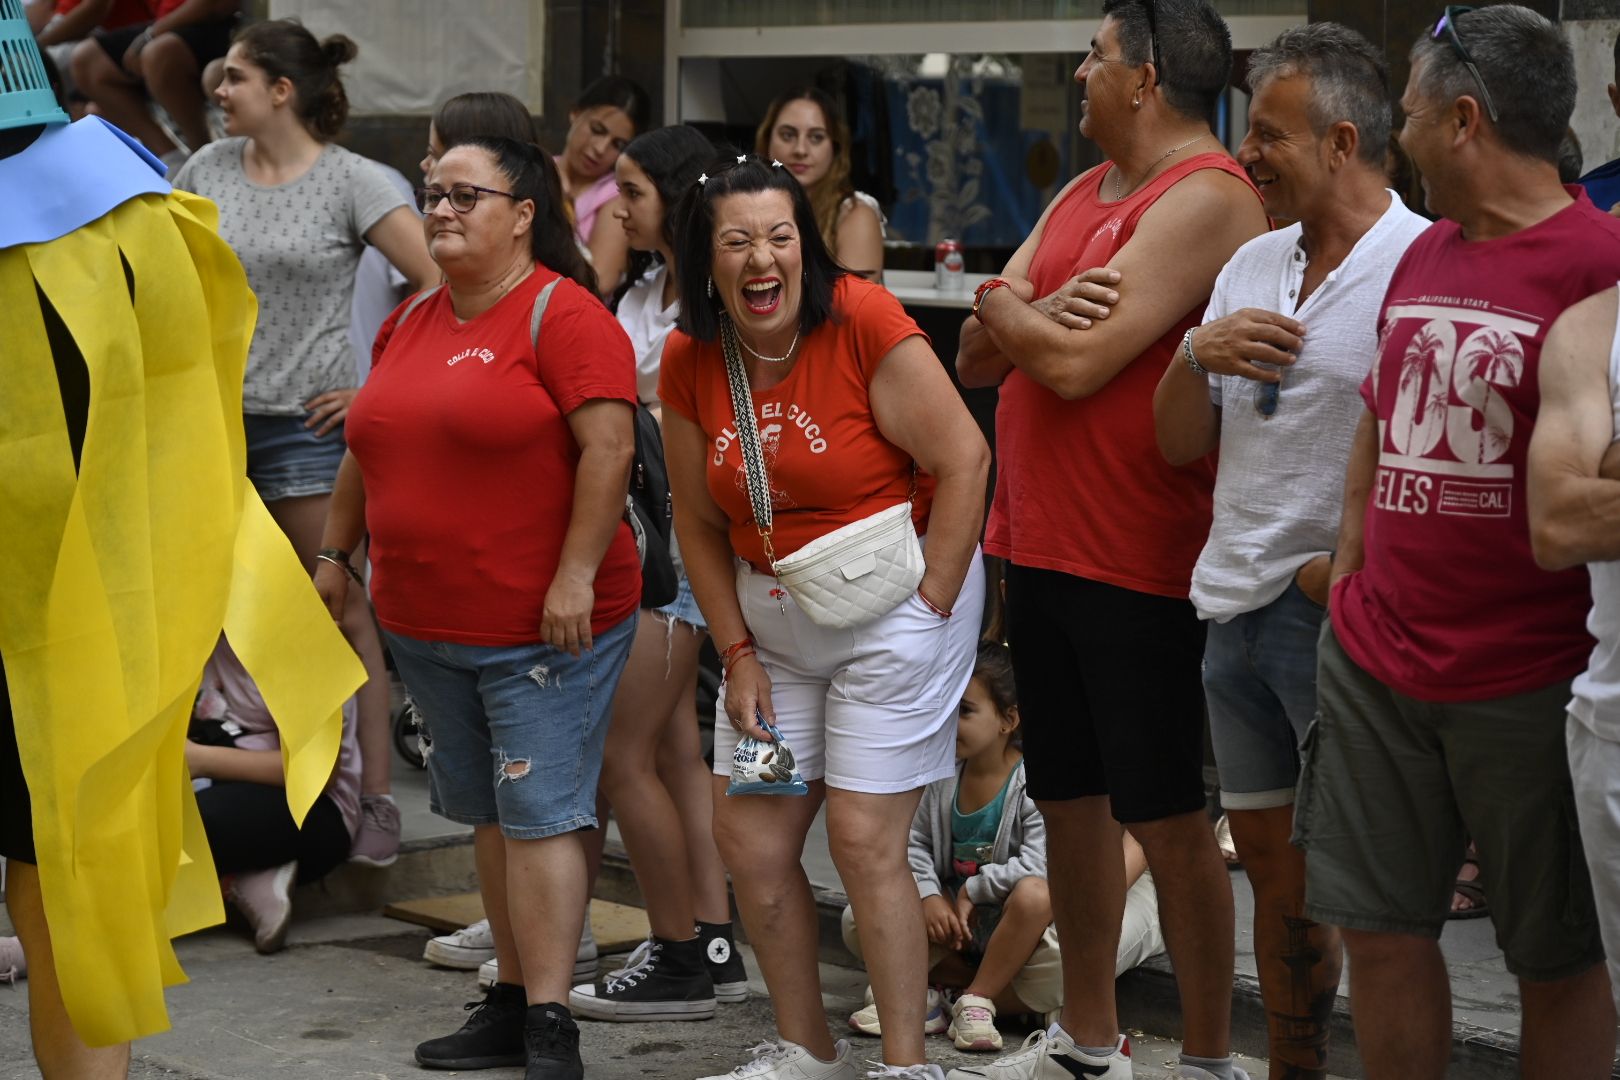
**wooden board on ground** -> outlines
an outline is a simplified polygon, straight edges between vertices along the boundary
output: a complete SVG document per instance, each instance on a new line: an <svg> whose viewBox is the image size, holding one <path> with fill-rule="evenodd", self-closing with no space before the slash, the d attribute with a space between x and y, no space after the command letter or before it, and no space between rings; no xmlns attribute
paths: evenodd
<svg viewBox="0 0 1620 1080"><path fill-rule="evenodd" d="M480 895L474 892L448 896L407 901L388 905L384 910L384 915L429 928L436 933L449 933L484 918ZM600 952L604 954L627 951L645 939L650 929L644 909L598 899L591 902L590 911L592 929Z"/></svg>

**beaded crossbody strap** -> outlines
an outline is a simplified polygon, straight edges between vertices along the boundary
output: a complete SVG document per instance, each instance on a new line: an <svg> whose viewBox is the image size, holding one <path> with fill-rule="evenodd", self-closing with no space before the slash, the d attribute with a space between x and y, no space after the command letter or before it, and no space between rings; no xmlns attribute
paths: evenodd
<svg viewBox="0 0 1620 1080"><path fill-rule="evenodd" d="M774 572L775 558L772 543L773 512L769 479L766 468L745 365L740 354L735 328L729 318L722 315L720 322L720 334L734 416L734 423L740 452L743 459L746 482L756 527L761 537L766 557Z"/></svg>

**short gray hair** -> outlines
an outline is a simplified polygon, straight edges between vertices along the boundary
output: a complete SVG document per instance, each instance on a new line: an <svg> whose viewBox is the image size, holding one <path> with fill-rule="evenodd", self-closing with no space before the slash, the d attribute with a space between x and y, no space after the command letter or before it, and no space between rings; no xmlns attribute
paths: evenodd
<svg viewBox="0 0 1620 1080"><path fill-rule="evenodd" d="M1335 123L1350 122L1358 132L1357 158L1381 170L1393 121L1387 69L1379 51L1357 31L1335 22L1318 22L1287 29L1273 43L1255 50L1249 60L1248 83L1252 94L1277 78L1300 76L1310 79L1311 88L1308 115L1314 133L1320 138Z"/></svg>
<svg viewBox="0 0 1620 1080"><path fill-rule="evenodd" d="M1529 8L1511 4L1498 4L1461 13L1453 18L1453 26L1480 74L1498 116L1493 126L1502 145L1515 153L1557 164L1563 138L1576 102L1576 78L1572 50L1562 30ZM1466 95L1477 99L1486 122L1490 119L1478 85L1444 32L1436 39L1432 26L1413 46L1410 55L1413 64L1424 61L1417 89L1428 99L1449 102Z"/></svg>

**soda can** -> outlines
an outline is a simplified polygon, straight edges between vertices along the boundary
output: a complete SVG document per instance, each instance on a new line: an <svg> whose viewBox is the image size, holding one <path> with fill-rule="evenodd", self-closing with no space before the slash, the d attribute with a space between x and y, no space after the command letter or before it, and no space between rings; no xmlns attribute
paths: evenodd
<svg viewBox="0 0 1620 1080"><path fill-rule="evenodd" d="M936 245L935 262L935 286L937 291L962 291L965 287L965 267L961 243L955 239L945 238Z"/></svg>

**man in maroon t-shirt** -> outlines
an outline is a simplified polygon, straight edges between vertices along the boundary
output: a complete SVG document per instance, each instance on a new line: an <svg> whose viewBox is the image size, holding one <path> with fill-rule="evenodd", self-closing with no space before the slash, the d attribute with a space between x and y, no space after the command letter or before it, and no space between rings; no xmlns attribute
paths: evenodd
<svg viewBox="0 0 1620 1080"><path fill-rule="evenodd" d="M1576 825L1564 739L1565 706L1592 645L1583 628L1589 597L1584 571L1545 572L1532 559L1525 503L1525 456L1539 405L1538 370L1545 331L1564 308L1612 284L1620 270L1620 223L1596 210L1579 188L1559 185L1555 159L1576 96L1572 53L1558 28L1525 7L1500 5L1449 14L1413 48L1401 143L1422 173L1428 208L1443 218L1411 245L1389 284L1380 321L1380 351L1362 393L1366 406L1353 446L1329 611L1319 647L1319 717L1308 734L1294 829L1307 854L1307 916L1344 927L1357 1034L1368 1080L1442 1080L1451 1051L1450 988L1438 940L1467 841L1472 836L1506 965L1520 979L1525 1076L1608 1077L1615 1050L1615 1014Z"/></svg>

